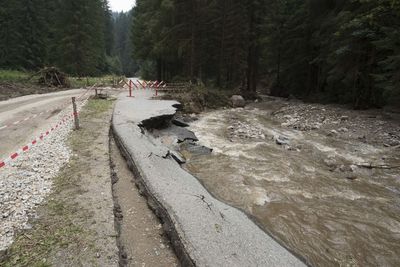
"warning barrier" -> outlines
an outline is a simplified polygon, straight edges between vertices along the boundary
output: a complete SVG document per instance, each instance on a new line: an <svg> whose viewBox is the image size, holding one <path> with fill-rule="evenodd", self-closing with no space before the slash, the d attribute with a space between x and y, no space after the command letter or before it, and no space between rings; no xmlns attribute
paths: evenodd
<svg viewBox="0 0 400 267"><path fill-rule="evenodd" d="M164 81L158 82L160 81L150 81L135 79L123 79L117 84L122 85L122 89L113 88L108 90L121 91L128 89L128 97L134 97L134 91L143 90L152 90L155 92L155 96L158 96L159 92L163 91L167 92L174 92L187 90L191 88L192 84L188 83L168 83L168 84Z"/></svg>

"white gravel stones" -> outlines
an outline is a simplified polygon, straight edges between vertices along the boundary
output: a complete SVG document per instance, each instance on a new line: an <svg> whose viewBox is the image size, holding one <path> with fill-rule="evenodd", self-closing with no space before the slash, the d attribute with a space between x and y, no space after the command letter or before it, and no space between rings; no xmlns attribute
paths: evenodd
<svg viewBox="0 0 400 267"><path fill-rule="evenodd" d="M236 120L228 128L228 133L230 138L252 139L264 139L266 138L264 133L263 130L255 125L254 125Z"/></svg>
<svg viewBox="0 0 400 267"><path fill-rule="evenodd" d="M360 140L366 143L376 143L388 147L395 147L400 145L400 129L399 124L395 122L399 117L396 113L392 113L381 110L354 111L343 107L334 106L330 105L312 104L297 102L292 102L277 110L271 114L280 121L282 126L295 129L301 131L311 131L320 129L326 132L327 136L333 137L337 136L341 138L346 137Z"/></svg>
<svg viewBox="0 0 400 267"><path fill-rule="evenodd" d="M10 164L0 170L0 251L4 251L12 244L16 232L21 229L29 229L28 219L35 216L36 207L41 203L50 192L52 187L52 180L63 166L69 161L71 152L66 143L66 140L73 126L73 119L70 119L55 131L38 143L25 153L20 155L16 160L10 162ZM57 115L56 121L60 121L65 116L71 114L71 108L69 107ZM88 100L78 103L80 109Z"/></svg>

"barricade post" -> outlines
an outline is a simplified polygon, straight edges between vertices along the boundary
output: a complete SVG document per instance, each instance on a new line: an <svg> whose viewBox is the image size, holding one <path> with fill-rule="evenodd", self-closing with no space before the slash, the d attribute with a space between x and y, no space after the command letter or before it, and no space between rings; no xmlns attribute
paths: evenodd
<svg viewBox="0 0 400 267"><path fill-rule="evenodd" d="M132 97L132 80L129 80L129 97Z"/></svg>
<svg viewBox="0 0 400 267"><path fill-rule="evenodd" d="M79 128L79 121L77 109L76 102L76 98L74 97L72 97L73 113L75 126L75 130L78 130Z"/></svg>

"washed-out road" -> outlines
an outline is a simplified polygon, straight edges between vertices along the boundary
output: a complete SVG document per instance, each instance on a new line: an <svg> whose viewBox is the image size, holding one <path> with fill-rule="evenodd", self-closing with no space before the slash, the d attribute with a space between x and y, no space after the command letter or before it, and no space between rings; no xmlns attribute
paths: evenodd
<svg viewBox="0 0 400 267"><path fill-rule="evenodd" d="M178 257L183 266L304 266L306 265L275 240L263 231L243 212L216 199L208 192L196 178L184 170L179 165L170 155L168 148L155 139L140 126L145 120L148 125L151 118L152 122L174 116L176 111L174 107L178 103L174 101L154 100L150 98L155 94L150 90L143 91L134 93L134 99L121 95L116 102L113 117L112 126L115 138L137 179L136 183L148 199L149 204L162 219L164 228L170 237Z"/></svg>

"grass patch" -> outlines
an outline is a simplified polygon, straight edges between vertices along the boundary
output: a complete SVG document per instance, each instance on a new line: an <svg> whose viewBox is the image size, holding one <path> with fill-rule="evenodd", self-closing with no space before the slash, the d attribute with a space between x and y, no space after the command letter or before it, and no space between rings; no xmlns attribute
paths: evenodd
<svg viewBox="0 0 400 267"><path fill-rule="evenodd" d="M66 88L52 87L45 86L39 85L38 80L38 76L32 78L33 72L28 72L12 70L5 70L0 69L0 101L6 100L10 98L33 94L39 94L55 92L62 90L66 90ZM107 75L100 77L92 77L84 78L68 77L68 81L71 88L83 88L92 86L96 84L100 87L104 86L116 86L124 77L117 76L113 75Z"/></svg>
<svg viewBox="0 0 400 267"><path fill-rule="evenodd" d="M112 86L116 84L125 78L123 76L109 75L98 77L85 77L81 78L75 77L67 77L70 81L72 88L79 88L88 87L92 86L96 84L100 86ZM30 72L14 70L10 70L0 69L0 82L7 83L12 83L33 84L37 84L37 77L31 77L35 73Z"/></svg>
<svg viewBox="0 0 400 267"><path fill-rule="evenodd" d="M84 114L86 116L90 116L96 114L102 113L107 111L112 107L114 100L115 99L92 99L88 102L87 107L87 108Z"/></svg>
<svg viewBox="0 0 400 267"><path fill-rule="evenodd" d="M0 70L0 81L5 82L27 82L30 77L32 74L33 73L19 71L13 70Z"/></svg>
<svg viewBox="0 0 400 267"><path fill-rule="evenodd" d="M76 77L71 77L69 78L70 82L72 88L79 88L90 87L97 84L99 86L117 86L117 85L124 77L120 76L110 75L105 75L107 76L97 77L84 77L80 78Z"/></svg>

